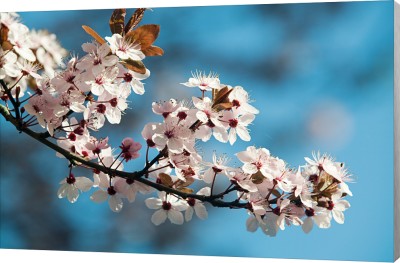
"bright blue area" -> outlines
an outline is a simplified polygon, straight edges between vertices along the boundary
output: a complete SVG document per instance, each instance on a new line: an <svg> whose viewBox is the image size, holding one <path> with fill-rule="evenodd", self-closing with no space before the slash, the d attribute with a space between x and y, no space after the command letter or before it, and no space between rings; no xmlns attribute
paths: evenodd
<svg viewBox="0 0 400 263"><path fill-rule="evenodd" d="M118 233L125 242L118 243L109 251L202 255L383 261L392 261L393 257L393 2L365 2L358 3L179 8L162 8L146 13L144 22L161 24L161 33L156 43L165 49L165 56L158 58L146 58L145 62L153 75L146 81L146 93L143 97L133 96L131 112L139 113L140 128L148 121L161 120L151 113L151 101L175 98L186 98L199 94L178 84L187 80L194 69L218 71L223 83L243 86L249 91L255 105L261 112L251 128L252 141L248 144L239 140L233 147L216 143L201 144L206 160L213 149L232 155L232 162L238 164L233 155L251 145L263 146L295 167L304 163L303 156L310 156L312 149L330 153L340 161L344 161L355 176L356 183L349 184L355 196L348 198L352 206L345 214L346 220L344 225L333 224L329 230L315 229L307 236L298 227L289 227L274 238L269 238L259 231L253 234L245 230L246 214L242 211L210 209L209 219L205 221L195 220L188 225L192 228L185 236L160 250L153 246L153 240L143 235L136 238L135 234L140 232L140 220L150 220L151 212L134 221L125 222L130 234ZM56 33L64 46L80 54L82 40L90 40L80 28L80 24L88 24L104 36L109 34L107 23L110 11L69 12L24 13L21 18L28 26L47 29ZM102 235L107 222L117 221L119 215L110 214L106 204L98 206L91 203L86 196L82 196L77 204L73 205L57 200L69 221L76 222L78 231L74 239L79 250L103 250ZM12 231L12 221L2 217L3 229L11 229L1 232L1 246L8 248L24 248L23 234ZM112 138L113 145L118 145L122 138L130 135L139 140L141 128L132 129L127 122ZM66 167L64 160L57 160L48 166L64 171ZM50 151L44 151L37 158L56 159ZM144 160L140 158L135 166L128 166L128 169L139 169ZM139 201L132 205L133 209L144 206ZM316 131L309 128L314 122L319 123ZM158 227L150 226L146 231L153 233ZM9 191L3 181L1 192ZM320 129L321 123L328 126L328 130ZM7 202L2 195L1 203L5 207ZM53 180L55 190L59 178ZM5 133L12 132L6 124ZM333 130L333 135L323 135Z"/></svg>

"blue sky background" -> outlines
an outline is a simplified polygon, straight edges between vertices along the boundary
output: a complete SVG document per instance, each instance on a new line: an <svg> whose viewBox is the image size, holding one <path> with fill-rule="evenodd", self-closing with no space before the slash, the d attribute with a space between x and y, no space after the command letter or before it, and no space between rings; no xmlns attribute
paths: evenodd
<svg viewBox="0 0 400 263"><path fill-rule="evenodd" d="M355 197L348 198L352 206L345 214L346 221L344 225L333 224L329 230L315 229L306 236L299 227L289 227L274 238L267 237L260 231L251 234L245 230L246 212L221 209L209 209L209 219L205 221L195 219L184 226L175 226L168 223L156 228L149 222L152 212L145 208L142 197L133 204L126 204L121 214L112 213L106 205L94 205L84 193L74 205L56 197L59 181L67 175L67 161L54 157L54 153L23 135L19 134L1 119L0 214L0 239L2 248L46 249L173 254L350 260L389 261L393 260L393 2L366 2L362 3L335 3L176 8L156 8L146 13L143 22L161 24L161 32L156 44L165 50L165 56L148 58L144 61L152 74L146 82L146 95L131 97L132 105L120 126L110 126L99 135L110 135L114 147L127 135L141 141L140 132L145 122L161 120L151 110L151 102L172 98L187 98L198 95L195 91L178 84L190 78L190 72L197 69L218 72L223 83L246 87L260 112L251 128L252 141L248 143L239 141L233 147L213 141L207 144L200 144L206 161L213 150L232 155L232 164L240 165L233 155L251 145L266 147L275 155L285 160L294 167L304 163L303 156L310 156L313 150L328 152L347 165L357 182L350 185ZM108 21L111 10L77 11L21 13L22 20L30 27L38 29L45 28L57 34L63 46L77 54L83 54L79 45L91 39L81 29L82 24L90 25L103 36L109 36ZM139 169L144 162L143 158L126 168L130 170ZM226 181L220 179L219 184L222 190Z"/></svg>

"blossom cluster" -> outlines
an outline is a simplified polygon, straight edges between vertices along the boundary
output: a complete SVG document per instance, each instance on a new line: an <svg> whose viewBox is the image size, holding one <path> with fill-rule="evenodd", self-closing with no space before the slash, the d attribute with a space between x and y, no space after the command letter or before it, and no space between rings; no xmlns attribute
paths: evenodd
<svg viewBox="0 0 400 263"><path fill-rule="evenodd" d="M0 14L1 36L0 63L1 99L9 110L11 101L20 131L39 124L45 131L43 138L53 137L59 149L56 156L67 158L70 162L70 173L61 181L57 195L73 203L77 201L80 194L95 188L89 199L97 203L108 202L111 211L120 212L125 202L134 203L137 194L157 194L144 200L147 207L156 210L150 220L157 226L169 220L172 224L182 224L191 220L194 214L201 219L207 219L206 203L219 207L241 208L249 214L246 226L248 231L253 232L260 228L266 235L273 236L288 225L301 226L305 233L310 232L314 224L320 228L330 228L332 219L340 224L344 223L344 211L351 206L345 197L352 194L347 184L352 179L345 165L326 154L314 153L312 158L305 158L306 164L293 169L283 160L271 154L268 149L250 146L235 155L242 165L238 167L229 165L230 157L213 153L212 160L204 160L196 146L201 142L216 141L233 145L239 139L247 142L251 141L250 127L259 111L253 106L248 93L243 87L222 84L217 74L196 71L183 86L196 90L197 95L186 101L178 101L173 98L167 101L153 102L152 109L161 121L147 123L142 130L143 145L132 138L125 138L117 148L110 146L108 138L97 138L93 135L107 123L118 124L128 107L128 98L132 92L139 95L144 94L144 85L142 81L150 76L150 72L141 62L147 55L162 54L162 49L134 38L147 32L156 38L158 34L156 25L139 27L139 33L130 31L137 23L128 21L128 30L119 30L115 25L124 10L117 10L113 12L112 35L103 39L92 32L96 42L82 44L82 49L86 54L81 58L73 57L63 64L66 52L59 44L54 35L44 31L31 31L20 22L17 14L5 13ZM123 172L125 163L138 158L142 149L146 147L146 162L142 171L134 172ZM76 165L91 169L93 177L75 176L73 169ZM223 177L228 184L226 190L220 193L215 192L216 177ZM132 17L139 20L145 10L138 9ZM153 160L149 160L149 151L158 153ZM193 185L201 186L200 190L194 191ZM229 195L233 200L227 201Z"/></svg>
<svg viewBox="0 0 400 263"><path fill-rule="evenodd" d="M54 76L56 67L64 66L63 59L68 53L58 42L55 35L43 30L36 31L27 29L29 28L20 22L19 15L15 13L0 13L0 20L1 43L0 52L0 79L5 81L11 85L18 85L18 89L14 89L12 91L13 96L23 97L27 89L30 77L37 79L41 78L37 73L38 68L43 68L47 75ZM0 96L4 99L5 94L2 86L0 89ZM18 90L18 95L14 94Z"/></svg>

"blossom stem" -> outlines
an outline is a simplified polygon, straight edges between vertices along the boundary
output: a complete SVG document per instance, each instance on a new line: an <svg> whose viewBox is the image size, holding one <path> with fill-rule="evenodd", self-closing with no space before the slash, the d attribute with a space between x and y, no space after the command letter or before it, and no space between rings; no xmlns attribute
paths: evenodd
<svg viewBox="0 0 400 263"><path fill-rule="evenodd" d="M274 180L274 184L272 189L270 190L265 199L266 199L267 203L271 195L277 184L276 180L275 182Z"/></svg>
<svg viewBox="0 0 400 263"><path fill-rule="evenodd" d="M122 150L114 160L110 166L109 165L110 170L112 167L118 159L122 154ZM120 166L122 162L121 161L117 168L114 169L116 169Z"/></svg>
<svg viewBox="0 0 400 263"><path fill-rule="evenodd" d="M29 123L36 117L34 116L26 115L23 119L29 116L31 117L23 123L29 125Z"/></svg>
<svg viewBox="0 0 400 263"><path fill-rule="evenodd" d="M149 156L148 158L149 152L149 147L147 144L146 153L146 164L150 163L149 162Z"/></svg>
<svg viewBox="0 0 400 263"><path fill-rule="evenodd" d="M216 178L217 172L214 172L214 175L211 187L211 195L212 195L215 182Z"/></svg>
<svg viewBox="0 0 400 263"><path fill-rule="evenodd" d="M150 170L146 171L149 173L159 170L163 169L170 166L169 164L164 166L163 166Z"/></svg>
<svg viewBox="0 0 400 263"><path fill-rule="evenodd" d="M30 96L27 98L19 102L21 104L25 103L27 101L38 94L36 91L35 93Z"/></svg>
<svg viewBox="0 0 400 263"><path fill-rule="evenodd" d="M16 81L9 89L11 91L19 82L24 76L24 74L22 74Z"/></svg>

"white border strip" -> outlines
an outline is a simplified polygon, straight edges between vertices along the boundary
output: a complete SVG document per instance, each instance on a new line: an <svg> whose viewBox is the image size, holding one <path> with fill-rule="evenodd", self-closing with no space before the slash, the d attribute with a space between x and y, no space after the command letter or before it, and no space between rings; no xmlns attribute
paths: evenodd
<svg viewBox="0 0 400 263"><path fill-rule="evenodd" d="M77 262L92 262L96 261L97 263L108 262L154 262L173 263L197 263L212 262L235 263L306 263L331 263L335 262L354 263L354 261L339 261L317 260L305 260L292 259L260 258L223 257L197 256L180 256L164 255L142 254L109 253L79 252L50 251L32 250L20 250L0 249L0 257L3 262L25 262L28 260L32 262L40 261L42 263L71 263L71 259ZM357 261L357 263L368 263L364 261Z"/></svg>
<svg viewBox="0 0 400 263"><path fill-rule="evenodd" d="M0 12L31 11L60 10L74 10L97 9L127 8L148 7L166 7L189 6L205 6L228 5L268 4L297 3L309 3L332 2L365 2L366 0L356 0L351 1L347 0L333 0L329 1L319 0L247 0L249 1L237 0L224 1L220 0L193 0L189 1L183 0L171 0L167 1L155 0L133 0L135 1L127 0L100 0L96 1L78 0L65 0L53 1L35 0L37 1L29 0L0 0L0 7ZM366 1L390 1L388 0L368 0Z"/></svg>

